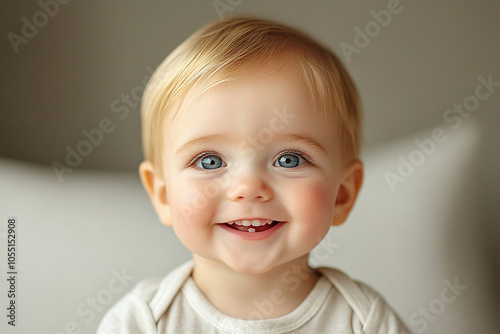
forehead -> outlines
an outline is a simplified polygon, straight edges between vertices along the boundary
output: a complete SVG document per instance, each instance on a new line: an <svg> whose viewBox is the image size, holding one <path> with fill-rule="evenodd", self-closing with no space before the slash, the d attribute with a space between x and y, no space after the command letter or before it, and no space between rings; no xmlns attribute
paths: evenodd
<svg viewBox="0 0 500 334"><path fill-rule="evenodd" d="M205 91L197 97L204 87L197 87L193 88L175 113L170 113L165 117L163 125L165 140L170 147L177 147L185 142L194 138L216 134L232 133L234 137L247 138L272 129L280 129L280 132L302 135L313 135L318 141L329 142L334 141L335 134L333 120L314 108L308 88L299 75L292 71L281 71L277 73L247 73L233 81L219 84Z"/></svg>

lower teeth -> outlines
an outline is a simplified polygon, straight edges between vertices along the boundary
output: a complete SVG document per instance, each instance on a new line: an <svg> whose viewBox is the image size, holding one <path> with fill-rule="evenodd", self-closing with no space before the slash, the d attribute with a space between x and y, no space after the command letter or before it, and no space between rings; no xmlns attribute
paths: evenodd
<svg viewBox="0 0 500 334"><path fill-rule="evenodd" d="M249 232L253 233L254 231L255 233L255 229L253 228L249 228L248 231Z"/></svg>

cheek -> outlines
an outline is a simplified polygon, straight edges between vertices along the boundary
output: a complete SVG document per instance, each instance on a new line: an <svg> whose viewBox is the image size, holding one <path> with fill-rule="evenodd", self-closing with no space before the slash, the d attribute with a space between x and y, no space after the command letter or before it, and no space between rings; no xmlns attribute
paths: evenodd
<svg viewBox="0 0 500 334"><path fill-rule="evenodd" d="M200 238L204 237L205 230L201 226L207 222L206 217L203 221L208 204L196 186L177 181L174 186L170 188L170 192L166 195L170 207L172 219L172 227L177 237L185 247L192 251L196 251L196 247L200 242Z"/></svg>
<svg viewBox="0 0 500 334"><path fill-rule="evenodd" d="M197 180L184 180L180 178L171 183L170 190L167 195L167 200L170 205L174 230L178 233L183 233L183 231L191 231L198 226L198 231L200 226L208 224L211 216L213 215L213 211L216 195L210 183Z"/></svg>
<svg viewBox="0 0 500 334"><path fill-rule="evenodd" d="M294 248L305 253L310 251L322 241L332 226L334 210L335 195L334 188L323 180L314 182L309 181L293 187L293 189L289 189L288 202L286 206L289 213L295 222L291 236L291 242Z"/></svg>
<svg viewBox="0 0 500 334"><path fill-rule="evenodd" d="M295 210L296 214L300 215L300 218L306 220L311 224L318 224L322 222L326 222L330 224L332 222L335 197L332 189L331 189L323 182L308 182L297 187L294 193L296 194L292 200L293 202L290 210Z"/></svg>

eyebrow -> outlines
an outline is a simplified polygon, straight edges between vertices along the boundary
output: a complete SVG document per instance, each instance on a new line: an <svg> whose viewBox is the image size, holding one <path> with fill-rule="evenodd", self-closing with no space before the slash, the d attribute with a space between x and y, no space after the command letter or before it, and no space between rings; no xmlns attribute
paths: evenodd
<svg viewBox="0 0 500 334"><path fill-rule="evenodd" d="M282 134L284 135L280 135L287 140L293 141L297 141L313 147L324 153L327 153L326 149L316 140L313 138L308 136L304 136L296 134Z"/></svg>
<svg viewBox="0 0 500 334"><path fill-rule="evenodd" d="M226 142L230 141L230 136L223 134L211 134L203 136L190 140L185 143L176 151L176 155L177 155L189 149L194 146L206 145L207 143L216 142ZM325 148L316 140L312 137L289 133L278 135L287 141L295 141L300 142L307 145L315 148L324 153L327 153Z"/></svg>
<svg viewBox="0 0 500 334"><path fill-rule="evenodd" d="M203 136L190 140L185 143L176 151L176 156L184 151L189 149L194 146L204 145L211 142L219 142L228 141L229 139L230 138L226 135L222 134L212 134Z"/></svg>

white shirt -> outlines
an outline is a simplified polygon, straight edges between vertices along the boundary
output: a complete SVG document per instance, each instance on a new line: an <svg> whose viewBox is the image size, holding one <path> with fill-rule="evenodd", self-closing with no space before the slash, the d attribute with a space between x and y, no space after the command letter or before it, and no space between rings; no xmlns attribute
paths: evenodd
<svg viewBox="0 0 500 334"><path fill-rule="evenodd" d="M130 333L196 333L209 334L229 333L236 334L257 333L261 334L298 333L310 334L315 333L382 333L386 334L397 333L409 333L409 331L380 295L366 285L353 281L339 271L331 268L319 268L318 270L322 275L303 302L292 312L282 317L262 320L248 320L233 318L222 313L209 302L197 287L190 275L192 268L192 262L188 262L175 270L162 280L150 280L141 282L106 314L99 327L97 334Z"/></svg>

